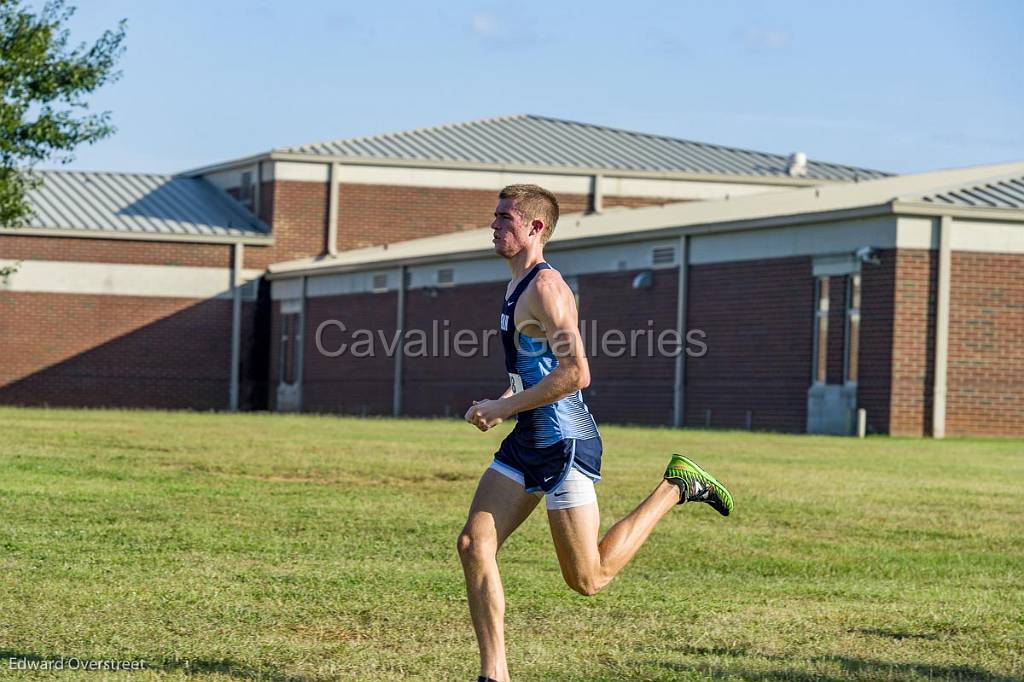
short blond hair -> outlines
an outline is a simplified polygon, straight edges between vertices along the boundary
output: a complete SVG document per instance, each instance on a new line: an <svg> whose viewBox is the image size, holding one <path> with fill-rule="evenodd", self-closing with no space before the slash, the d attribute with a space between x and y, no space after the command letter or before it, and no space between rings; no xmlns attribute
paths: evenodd
<svg viewBox="0 0 1024 682"><path fill-rule="evenodd" d="M542 220L545 226L544 232L541 237L542 243L546 243L552 235L559 217L559 207L557 199L553 193L537 185L531 184L515 184L504 187L499 194L499 199L509 199L513 201L515 209L525 221L529 222L536 219Z"/></svg>

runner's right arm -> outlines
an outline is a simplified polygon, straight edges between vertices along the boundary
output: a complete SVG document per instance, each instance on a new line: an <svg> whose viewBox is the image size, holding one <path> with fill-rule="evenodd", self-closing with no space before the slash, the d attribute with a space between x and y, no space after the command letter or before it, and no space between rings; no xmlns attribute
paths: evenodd
<svg viewBox="0 0 1024 682"><path fill-rule="evenodd" d="M513 415L544 405L551 404L588 386L590 382L589 368L578 326L578 314L572 292L559 275L548 269L539 273L527 293L530 314L545 333L550 347L558 359L558 366L538 383L522 392L511 394L510 390L498 400L487 400L476 403L467 411L466 420L485 432Z"/></svg>

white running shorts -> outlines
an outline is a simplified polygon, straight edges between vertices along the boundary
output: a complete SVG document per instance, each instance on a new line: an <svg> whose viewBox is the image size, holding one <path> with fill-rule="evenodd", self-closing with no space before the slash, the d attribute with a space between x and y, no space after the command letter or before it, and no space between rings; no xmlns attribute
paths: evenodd
<svg viewBox="0 0 1024 682"><path fill-rule="evenodd" d="M546 508L550 510L567 509L597 502L594 481L579 470L573 467L559 486L545 496ZM524 486L524 479L521 473L515 469L494 460L488 467L493 470ZM531 494L542 495L539 491Z"/></svg>

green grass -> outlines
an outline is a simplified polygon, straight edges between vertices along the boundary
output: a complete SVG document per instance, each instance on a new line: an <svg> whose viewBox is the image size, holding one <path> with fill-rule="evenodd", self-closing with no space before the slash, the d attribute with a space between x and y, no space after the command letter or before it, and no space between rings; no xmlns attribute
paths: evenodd
<svg viewBox="0 0 1024 682"><path fill-rule="evenodd" d="M506 429L484 435L456 421L362 419L294 416L0 409L0 676L8 675L7 658L143 659L147 673L45 672L20 676L98 679L188 678L213 679L472 680L477 674L477 657L454 543L479 476ZM604 528L631 509L656 483L672 451L687 452L730 487L737 501L734 515L724 520L703 504L673 509L625 571L602 594L588 599L571 592L562 581L541 509L512 537L500 557L507 593L510 666L518 680L863 680L950 679L1017 680L1024 676L1024 442L857 439L605 427L605 479L598 487Z"/></svg>

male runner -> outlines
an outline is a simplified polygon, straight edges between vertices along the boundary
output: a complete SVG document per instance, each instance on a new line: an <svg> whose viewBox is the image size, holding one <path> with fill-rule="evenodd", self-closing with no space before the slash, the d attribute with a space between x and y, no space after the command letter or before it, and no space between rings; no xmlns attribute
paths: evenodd
<svg viewBox="0 0 1024 682"><path fill-rule="evenodd" d="M728 490L686 457L673 455L662 481L642 503L598 540L599 514L594 485L600 478L602 446L595 420L584 403L581 392L591 381L580 332L574 296L558 272L544 262L543 249L558 221L558 204L554 195L535 185L511 185L501 190L492 225L494 251L508 261L512 274L498 322L511 386L498 399L474 401L464 418L483 432L517 414L517 422L481 478L464 527L458 539L458 549L465 573L469 605L480 652L481 670L478 682L509 682L504 643L504 595L495 555L508 536L527 518L544 495L557 558L567 585L587 597L604 588L640 548L658 521L676 504L705 501L722 515L728 515L734 506Z"/></svg>

